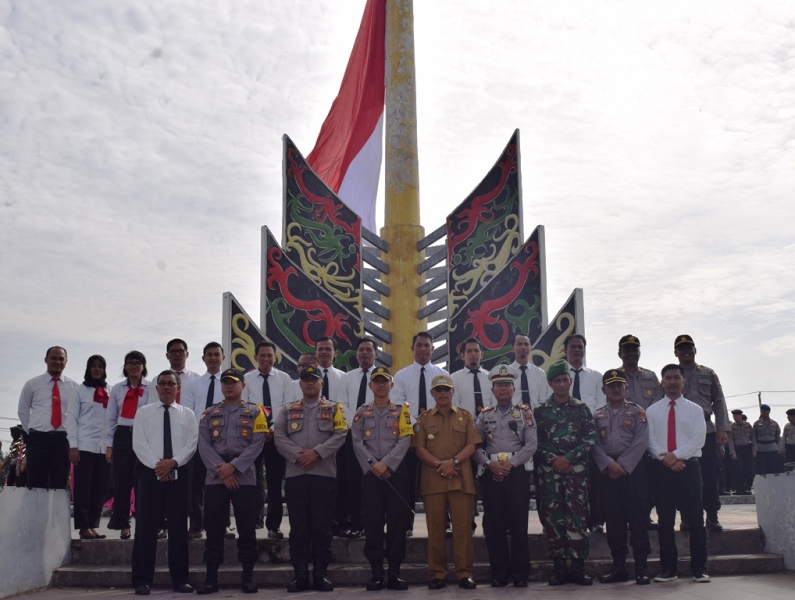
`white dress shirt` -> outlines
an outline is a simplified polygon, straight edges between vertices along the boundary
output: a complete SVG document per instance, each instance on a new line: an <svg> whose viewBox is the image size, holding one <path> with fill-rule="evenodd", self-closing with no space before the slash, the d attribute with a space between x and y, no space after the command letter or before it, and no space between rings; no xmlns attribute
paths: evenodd
<svg viewBox="0 0 795 600"><path fill-rule="evenodd" d="M530 398L530 407L533 409L546 400L553 393L548 384L545 372L540 368L528 361L527 366L527 376ZM512 400L514 405L519 405L523 404L521 384L521 366L518 362L514 361L511 366L514 367L519 374L519 378L516 380L514 394Z"/></svg>
<svg viewBox="0 0 795 600"><path fill-rule="evenodd" d="M451 376L455 386L452 401L455 405L465 409L477 418L476 405L474 387L474 376L469 368L467 367L455 372ZM492 392L492 385L488 378L489 373L482 367L477 371L480 384L482 404L484 408L495 405L497 405Z"/></svg>
<svg viewBox="0 0 795 600"><path fill-rule="evenodd" d="M268 374L268 384L270 393L272 417L274 419L284 405L295 401L293 397L295 393L292 387L294 380L286 373L274 367ZM245 385L242 395L242 400L263 406L263 377L259 369L255 369L244 374Z"/></svg>
<svg viewBox="0 0 795 600"><path fill-rule="evenodd" d="M606 398L602 390L602 373L584 366L580 370L579 374L580 388L580 400L588 407L592 415L600 408L606 404ZM576 369L570 366L569 370L572 381L570 388L570 394L573 394Z"/></svg>
<svg viewBox="0 0 795 600"><path fill-rule="evenodd" d="M31 379L24 384L18 403L18 416L23 429L28 433L31 429L41 432L49 432L54 431L52 424L52 389L55 381L49 373L45 373ZM73 391L79 384L62 374L57 384L61 400L62 423L56 431L65 431L68 401Z"/></svg>
<svg viewBox="0 0 795 600"><path fill-rule="evenodd" d="M67 437L70 448L76 448L81 451L99 454L104 454L107 446L106 425L106 407L102 404L94 401L95 388L81 384L75 388L68 402L66 423ZM105 390L110 397L110 388L105 385Z"/></svg>
<svg viewBox="0 0 795 600"><path fill-rule="evenodd" d="M188 387L181 390L181 398L180 405L190 409L194 412L197 424L206 408L207 396L212 376L208 371L204 374L188 382ZM215 376L214 394L212 404L217 404L223 400L220 378L221 372L219 371Z"/></svg>
<svg viewBox="0 0 795 600"><path fill-rule="evenodd" d="M116 384L111 388L109 401L106 413L106 441L108 447L113 447L113 440L117 426L125 426L132 427L134 423L134 418L120 417L122 410L125 397L129 388L129 379L125 380ZM139 397L136 412L148 403L150 387L148 379L142 378L140 384L143 389L143 395Z"/></svg>
<svg viewBox="0 0 795 600"><path fill-rule="evenodd" d="M153 469L158 461L163 459L164 449L164 404L159 402L155 404L150 404L139 409L134 420L133 437L133 449L140 462L148 468ZM192 411L184 406L173 403L169 407L173 458L179 466L186 465L196 451L198 439L198 424Z"/></svg>
<svg viewBox="0 0 795 600"><path fill-rule="evenodd" d="M701 456L701 450L705 443L706 431L706 424L702 407L680 396L675 402L676 442L676 449L674 453L678 459L683 460ZM648 420L649 442L649 450L654 459L661 460L661 454L668 452L668 423L671 399L666 396L646 409L646 415Z"/></svg>
<svg viewBox="0 0 795 600"><path fill-rule="evenodd" d="M408 403L411 416L416 419L418 415L419 403L419 382L422 365L415 362L397 372L393 378L394 386L389 396L395 403L404 404ZM435 401L429 392L433 378L440 374L448 374L446 370L429 362L425 366L425 383L426 387L427 411L435 406Z"/></svg>
<svg viewBox="0 0 795 600"><path fill-rule="evenodd" d="M345 396L344 400L339 400L343 402L343 407L349 429L352 425L353 419L357 410L358 398L363 372L362 368L359 367L349 372L345 373L343 383L345 391ZM369 376L376 367L374 365L369 368L366 389L365 404L373 402L373 393L369 386L370 378Z"/></svg>
<svg viewBox="0 0 795 600"><path fill-rule="evenodd" d="M177 403L181 403L189 382L201 376L197 373L186 368L181 371L176 371L180 378L180 389ZM156 389L157 381L155 377L149 393L149 404L159 403L160 399ZM159 373L170 368L170 366L157 372Z"/></svg>

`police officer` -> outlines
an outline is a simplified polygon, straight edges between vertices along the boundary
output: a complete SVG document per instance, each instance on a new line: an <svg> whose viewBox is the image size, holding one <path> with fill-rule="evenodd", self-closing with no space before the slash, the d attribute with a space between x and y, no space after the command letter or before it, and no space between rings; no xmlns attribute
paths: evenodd
<svg viewBox="0 0 795 600"><path fill-rule="evenodd" d="M735 493L741 495L749 495L753 479L753 456L757 449L757 445L752 425L743 419L743 411L739 409L732 410L733 421L728 441L730 458L734 466L732 477Z"/></svg>
<svg viewBox="0 0 795 600"><path fill-rule="evenodd" d="M784 458L785 464L795 463L795 408L791 408L786 411L788 422L784 427L780 442L780 447L779 452ZM793 471L793 466L786 466L786 471Z"/></svg>
<svg viewBox="0 0 795 600"><path fill-rule="evenodd" d="M645 410L636 404L626 400L627 379L622 371L614 369L603 374L603 390L609 404L597 410L594 416L597 433L597 439L592 454L600 473L600 489L606 513L607 539L613 558L611 573L600 577L601 584L628 581L626 565L628 526L635 564L636 584L643 585L651 583L647 573L647 558L650 553L650 544L647 527L650 500L647 464L644 458L648 445L648 426Z"/></svg>
<svg viewBox="0 0 795 600"><path fill-rule="evenodd" d="M549 555L554 561L554 572L548 583L553 586L562 585L569 581L582 585L590 585L594 582L584 571L584 562L589 552L589 540L587 534L588 500L588 455L596 440L594 420L588 407L570 395L571 378L567 360L558 360L550 365L547 371L548 382L553 391L552 395L533 411L538 430L538 463L541 505L538 512L549 541ZM567 556L572 559L569 573L566 560Z"/></svg>
<svg viewBox="0 0 795 600"><path fill-rule="evenodd" d="M286 405L274 421L274 439L278 450L286 461L285 492L291 530L289 538L290 559L295 571L295 578L287 587L287 592L301 592L313 588L318 591L333 591L333 585L326 577L331 555L332 532L331 525L336 485L336 454L344 443L348 430L342 404L330 402L321 396L323 379L317 366L306 366L298 372L303 397L299 401ZM311 559L313 563L313 586L309 583L308 564Z"/></svg>
<svg viewBox="0 0 795 600"><path fill-rule="evenodd" d="M477 422L477 428L484 445L476 451L475 461L485 467L481 480L484 506L484 531L492 576L492 587L505 587L512 578L514 587L527 587L527 581L531 571L527 533L530 492L530 472L533 466L532 458L537 448L537 433L532 412L528 405L511 405L518 373L512 366L498 365L488 372L496 405L482 410ZM510 532L511 540L510 552L506 532Z"/></svg>
<svg viewBox="0 0 795 600"><path fill-rule="evenodd" d="M385 587L395 590L407 590L409 585L399 576L401 563L405 556L406 548L406 533L409 527L408 474L404 459L409 448L413 432L410 414L406 405L396 405L388 399L392 386L392 375L387 367L379 366L371 373L369 386L373 393L373 402L363 405L357 410L352 423L352 445L358 464L364 474L361 481L362 493L362 517L365 533L364 553L372 568L372 577L366 587L370 592L384 589L384 571L383 562L385 554L388 562L388 579ZM383 531L386 524L386 537Z"/></svg>
<svg viewBox="0 0 795 600"><path fill-rule="evenodd" d="M639 366L639 361L641 354L640 350L641 342L637 336L629 334L619 338L618 355L622 362L620 370L624 372L627 382L627 394L626 399L646 410L653 403L661 399L665 395L659 380L655 372Z"/></svg>
<svg viewBox="0 0 795 600"><path fill-rule="evenodd" d="M781 429L776 421L770 419L770 406L763 403L760 407L760 417L753 425L753 430L757 445L757 449L754 455L756 459L756 473L760 475L778 473L782 471L780 464L778 453L780 442Z"/></svg>
<svg viewBox="0 0 795 600"><path fill-rule="evenodd" d="M255 528L259 503L259 491L256 484L255 461L260 454L269 432L265 414L260 406L241 400L245 384L242 373L231 367L221 373L220 378L223 401L204 411L200 421L198 449L206 470L204 497L205 501L204 524L207 534L204 557L207 569L206 581L197 588L197 594L207 594L218 591L218 567L223 563L225 530L229 519L229 503L233 504L238 536L237 543L239 559L243 568L242 590L245 594L259 591L253 580L253 569L258 557Z"/></svg>

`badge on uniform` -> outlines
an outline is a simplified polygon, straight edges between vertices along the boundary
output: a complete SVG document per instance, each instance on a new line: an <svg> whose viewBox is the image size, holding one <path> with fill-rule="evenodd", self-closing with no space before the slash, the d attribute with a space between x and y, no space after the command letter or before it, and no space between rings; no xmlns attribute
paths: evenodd
<svg viewBox="0 0 795 600"><path fill-rule="evenodd" d="M647 396L652 396L654 392L652 389L647 389L645 393L646 393Z"/></svg>
<svg viewBox="0 0 795 600"><path fill-rule="evenodd" d="M487 436L489 440L493 440L493 436L490 432Z"/></svg>
<svg viewBox="0 0 795 600"><path fill-rule="evenodd" d="M218 426L220 424L220 420L216 419L215 419L211 421L211 425L214 426Z"/></svg>
<svg viewBox="0 0 795 600"><path fill-rule="evenodd" d="M391 431L391 435L394 437L396 437L398 434L398 430L396 429L392 429Z"/></svg>
<svg viewBox="0 0 795 600"><path fill-rule="evenodd" d="M621 421L621 425L624 426L631 426L635 423L633 423L633 419L629 418L622 418Z"/></svg>
<svg viewBox="0 0 795 600"><path fill-rule="evenodd" d="M646 423L647 421L646 413L644 409L641 409L638 411L638 415L642 423Z"/></svg>
<svg viewBox="0 0 795 600"><path fill-rule="evenodd" d="M242 419L239 423L243 426L247 426L251 424L251 420L249 419Z"/></svg>
<svg viewBox="0 0 795 600"><path fill-rule="evenodd" d="M354 423L359 421L362 417L362 415L358 413L354 416L353 421Z"/></svg>
<svg viewBox="0 0 795 600"><path fill-rule="evenodd" d="M292 424L291 422L291 429L294 430L298 429L299 426L297 422L293 422Z"/></svg>
<svg viewBox="0 0 795 600"><path fill-rule="evenodd" d="M516 410L512 412L512 416L515 418L519 418L521 415L521 413L517 410Z"/></svg>
<svg viewBox="0 0 795 600"><path fill-rule="evenodd" d="M600 428L600 436L604 438L607 434L607 432L606 428L602 428L601 430Z"/></svg>
<svg viewBox="0 0 795 600"><path fill-rule="evenodd" d="M220 430L215 429L212 433L213 437L219 437L220 435Z"/></svg>
<svg viewBox="0 0 795 600"><path fill-rule="evenodd" d="M427 437L428 440L432 440L436 438L435 437L434 434L429 434Z"/></svg>
<svg viewBox="0 0 795 600"><path fill-rule="evenodd" d="M252 412L251 409L250 409L247 408L242 411L245 414L250 414Z"/></svg>
<svg viewBox="0 0 795 600"><path fill-rule="evenodd" d="M221 408L216 408L211 412L214 414L221 414L222 411Z"/></svg>
<svg viewBox="0 0 795 600"><path fill-rule="evenodd" d="M242 429L241 432L241 436L245 438L246 436L247 438L249 434L249 430L247 429Z"/></svg>

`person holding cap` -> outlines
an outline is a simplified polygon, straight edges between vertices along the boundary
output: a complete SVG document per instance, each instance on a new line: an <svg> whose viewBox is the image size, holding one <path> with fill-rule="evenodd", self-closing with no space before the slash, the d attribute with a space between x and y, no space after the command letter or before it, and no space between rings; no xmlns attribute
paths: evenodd
<svg viewBox="0 0 795 600"><path fill-rule="evenodd" d="M476 423L483 445L475 454L475 461L485 469L481 478L484 507L484 530L492 577L492 587L505 587L512 579L514 587L526 587L531 570L527 532L530 494L530 477L533 466L533 456L537 448L537 432L532 411L529 405L512 405L515 383L519 377L519 372L511 366L497 365L488 374L492 386L491 391L496 401L496 406L484 407ZM506 531L511 535L510 549Z"/></svg>
<svg viewBox="0 0 795 600"><path fill-rule="evenodd" d="M757 447L754 455L756 459L756 474L761 475L779 473L783 470L781 466L778 453L779 449L781 434L781 430L777 422L770 418L770 406L766 404L760 404L760 417L753 425L753 429Z"/></svg>
<svg viewBox="0 0 795 600"><path fill-rule="evenodd" d="M740 408L732 410L733 421L728 441L730 458L734 467L732 475L732 480L736 494L749 496L754 474L752 461L757 449L756 439L754 435L752 425L743 419L743 412Z"/></svg>
<svg viewBox="0 0 795 600"><path fill-rule="evenodd" d="M407 590L409 585L400 577L400 566L406 554L406 533L409 527L409 479L404 459L409 449L413 432L411 417L407 406L390 402L389 395L392 388L392 376L388 367L380 366L374 369L370 377L369 386L373 393L373 402L365 404L358 408L352 422L352 445L359 467L364 475L361 480L362 513L365 535L364 555L371 564L372 576L366 587L369 592L387 588L395 590ZM384 556L388 562L388 580L384 582Z"/></svg>
<svg viewBox="0 0 795 600"><path fill-rule="evenodd" d="M587 534L588 502L588 455L596 440L594 421L590 409L570 394L571 379L568 362L562 359L552 363L547 370L547 380L554 393L533 411L538 430L538 464L540 491L539 515L549 542L549 555L554 561L553 575L548 581L549 585L556 586L571 581L580 585L592 585L592 578L584 572L584 563L589 551L589 540ZM571 558L571 573L568 569L567 558Z"/></svg>
<svg viewBox="0 0 795 600"><path fill-rule="evenodd" d="M471 526L475 488L470 458L481 441L471 413L452 404L454 385L452 378L447 374L439 374L432 378L430 393L436 405L420 414L414 426L414 434L411 445L422 465L421 482L421 493L426 512L428 535L428 567L430 579L428 586L431 590L443 589L447 573L447 557L445 535L446 517L449 511L453 535L453 547L455 570L459 585L463 589L471 590L477 587L473 578L474 558Z"/></svg>
<svg viewBox="0 0 795 600"><path fill-rule="evenodd" d="M781 439L779 452L784 458L785 464L795 463L795 408L791 408L786 411L788 422L784 427ZM786 467L786 471L793 471L793 466Z"/></svg>
<svg viewBox="0 0 795 600"><path fill-rule="evenodd" d="M266 439L270 434L265 413L260 405L247 402L241 399L245 385L243 374L233 368L222 371L219 378L223 400L202 412L199 428L198 452L206 469L204 497L205 501L204 524L207 535L204 556L207 570L206 581L197 588L197 594L207 594L218 591L218 567L223 563L225 530L229 519L229 503L233 505L238 535L237 543L238 557L242 565L242 592L253 593L259 591L253 580L253 569L258 557L255 527L260 496L256 483L255 462L261 452Z"/></svg>
<svg viewBox="0 0 795 600"><path fill-rule="evenodd" d="M285 493L291 531L289 537L290 560L296 576L286 590L291 593L306 591L311 588L324 592L333 591L334 587L327 577L328 565L331 560L332 531L331 525L336 487L336 455L344 443L348 432L348 427L342 404L330 402L321 397L323 381L319 367L310 365L298 370L302 399L285 406L276 417L274 424L274 441L279 452L285 459ZM310 586L308 566L310 559L313 563L313 581Z"/></svg>

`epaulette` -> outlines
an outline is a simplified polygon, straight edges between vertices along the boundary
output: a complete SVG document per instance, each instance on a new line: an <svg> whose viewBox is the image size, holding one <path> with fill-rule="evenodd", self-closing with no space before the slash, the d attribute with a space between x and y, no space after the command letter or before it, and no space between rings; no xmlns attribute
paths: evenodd
<svg viewBox="0 0 795 600"><path fill-rule="evenodd" d="M625 406L628 406L635 409L642 410L642 407L636 403L626 400L625 401Z"/></svg>
<svg viewBox="0 0 795 600"><path fill-rule="evenodd" d="M494 410L494 406L489 406L487 407L483 407L481 411L481 413L485 413Z"/></svg>

